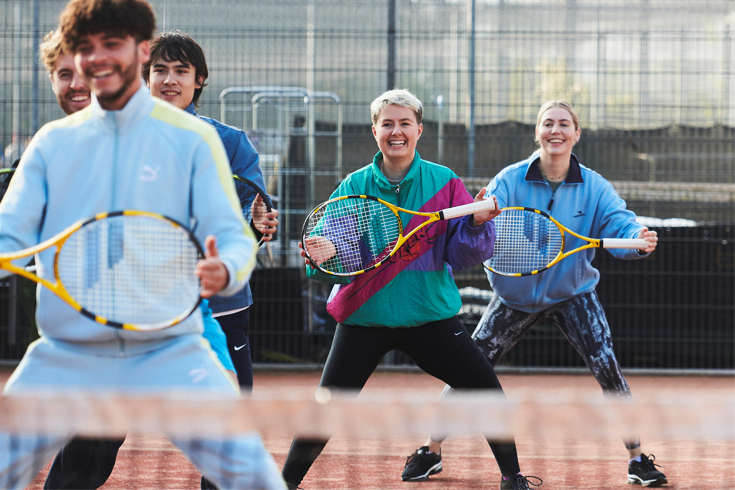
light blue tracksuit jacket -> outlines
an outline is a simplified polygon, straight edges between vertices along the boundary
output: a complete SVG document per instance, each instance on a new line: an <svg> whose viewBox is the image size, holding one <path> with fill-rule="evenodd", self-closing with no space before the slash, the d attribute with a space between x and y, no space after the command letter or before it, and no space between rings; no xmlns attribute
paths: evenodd
<svg viewBox="0 0 735 490"><path fill-rule="evenodd" d="M229 273L229 283L221 294L232 295L245 285L255 264L256 243L250 227L243 220L231 173L228 159L216 130L205 122L151 96L147 88L143 85L121 111L104 111L95 98L89 107L73 115L45 125L33 139L0 206L0 253L8 253L29 247L54 236L79 220L101 212L128 209L139 209L163 214L191 227L201 244L209 234L216 237L220 255ZM104 326L82 316L44 287L39 286L37 318L40 333L50 339L82 344L96 353L130 355L151 350L156 340L202 332L201 314L198 310L180 325L154 332L123 331ZM39 275L52 278L53 251L45 251L35 257Z"/></svg>

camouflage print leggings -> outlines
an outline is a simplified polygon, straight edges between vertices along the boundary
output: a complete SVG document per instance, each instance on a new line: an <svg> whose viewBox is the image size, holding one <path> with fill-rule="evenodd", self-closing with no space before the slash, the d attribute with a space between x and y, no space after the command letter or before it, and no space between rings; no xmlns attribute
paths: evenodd
<svg viewBox="0 0 735 490"><path fill-rule="evenodd" d="M614 353L610 329L604 311L595 291L589 293L581 294L536 313L528 313L513 309L501 303L497 296L488 305L472 336L477 345L491 363L494 368L503 356L535 325L545 320L551 321L558 326L575 349L582 357L606 395L630 397L630 390ZM641 445L637 439L630 441L624 441L627 449L635 449Z"/></svg>

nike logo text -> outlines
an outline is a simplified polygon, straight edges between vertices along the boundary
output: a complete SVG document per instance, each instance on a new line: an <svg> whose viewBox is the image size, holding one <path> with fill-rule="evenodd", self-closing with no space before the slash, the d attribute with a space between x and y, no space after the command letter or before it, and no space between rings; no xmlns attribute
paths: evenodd
<svg viewBox="0 0 735 490"><path fill-rule="evenodd" d="M245 347L248 344L242 344L244 345L237 347L239 346L235 346L234 349L236 351L238 351Z"/></svg>

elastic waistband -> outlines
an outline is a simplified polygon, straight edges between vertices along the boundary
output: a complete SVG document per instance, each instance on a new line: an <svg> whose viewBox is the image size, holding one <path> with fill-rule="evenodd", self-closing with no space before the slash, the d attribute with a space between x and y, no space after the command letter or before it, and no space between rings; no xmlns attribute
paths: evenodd
<svg viewBox="0 0 735 490"><path fill-rule="evenodd" d="M87 342L72 342L43 337L42 340L55 347L77 353L102 357L131 357L146 354L150 352L162 349L182 341L187 341L195 337L201 337L197 334L186 334L177 336L148 340L118 339L113 341Z"/></svg>

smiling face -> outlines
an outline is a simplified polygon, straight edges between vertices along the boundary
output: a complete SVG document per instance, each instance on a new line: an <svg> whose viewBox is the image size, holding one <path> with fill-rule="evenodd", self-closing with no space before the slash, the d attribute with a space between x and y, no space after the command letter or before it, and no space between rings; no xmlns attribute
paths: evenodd
<svg viewBox="0 0 735 490"><path fill-rule="evenodd" d="M134 37L128 35L124 37L107 33L84 35L77 46L74 58L77 69L82 75L85 82L96 96L101 106L106 110L121 110L140 87L141 82L140 73L141 65L147 61L149 57L148 41L136 42Z"/></svg>
<svg viewBox="0 0 735 490"><path fill-rule="evenodd" d="M375 138L383 157L384 162L397 168L405 168L413 162L417 143L423 131L423 126L417 122L416 115L412 109L396 105L388 105L381 112L372 129Z"/></svg>
<svg viewBox="0 0 735 490"><path fill-rule="evenodd" d="M59 105L66 115L70 115L87 107L91 101L90 90L84 83L75 66L73 57L62 52L55 61L53 70L49 75L51 82L53 91L56 96Z"/></svg>
<svg viewBox="0 0 735 490"><path fill-rule="evenodd" d="M536 139L540 146L541 153L550 156L556 156L570 154L574 145L581 135L581 130L575 127L573 117L571 113L565 109L560 107L552 107L543 113L538 124L535 129Z"/></svg>
<svg viewBox="0 0 735 490"><path fill-rule="evenodd" d="M181 109L185 109L192 103L195 90L202 87L201 81L196 81L196 76L195 69L188 63L180 61L172 61L168 62L160 58L151 65L148 84L151 90L152 95L170 103Z"/></svg>

